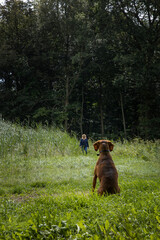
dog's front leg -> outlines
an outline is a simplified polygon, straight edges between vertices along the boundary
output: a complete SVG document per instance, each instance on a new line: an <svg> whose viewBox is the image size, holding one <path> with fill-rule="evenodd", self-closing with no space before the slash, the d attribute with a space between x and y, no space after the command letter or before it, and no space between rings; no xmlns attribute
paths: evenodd
<svg viewBox="0 0 160 240"><path fill-rule="evenodd" d="M92 191L94 192L96 185L97 177L96 173L93 178L93 184Z"/></svg>

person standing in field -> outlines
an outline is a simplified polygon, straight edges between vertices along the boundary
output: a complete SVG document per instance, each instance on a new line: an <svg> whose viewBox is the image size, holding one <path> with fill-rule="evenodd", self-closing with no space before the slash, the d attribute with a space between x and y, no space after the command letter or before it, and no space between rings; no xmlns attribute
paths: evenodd
<svg viewBox="0 0 160 240"><path fill-rule="evenodd" d="M82 151L84 155L84 151L87 155L87 148L89 148L88 140L85 134L83 134L81 139L80 142L80 146L82 150Z"/></svg>

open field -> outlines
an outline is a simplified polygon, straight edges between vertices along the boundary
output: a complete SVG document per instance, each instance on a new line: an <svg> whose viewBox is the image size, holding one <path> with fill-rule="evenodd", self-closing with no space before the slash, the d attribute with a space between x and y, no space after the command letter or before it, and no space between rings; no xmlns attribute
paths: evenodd
<svg viewBox="0 0 160 240"><path fill-rule="evenodd" d="M108 239L148 239L155 240L160 239L160 141L151 142L135 139L131 142L114 142L115 146L114 150L111 154L119 173L119 183L121 190L120 195L113 195L106 197L100 197L91 192L92 184L93 172L97 157L90 142L89 152L87 156L83 155L79 148L79 143L75 136L70 137L68 134L56 129L52 128L38 126L36 130L27 127L23 128L18 125L13 125L9 123L0 122L0 162L1 166L0 171L0 239Z"/></svg>

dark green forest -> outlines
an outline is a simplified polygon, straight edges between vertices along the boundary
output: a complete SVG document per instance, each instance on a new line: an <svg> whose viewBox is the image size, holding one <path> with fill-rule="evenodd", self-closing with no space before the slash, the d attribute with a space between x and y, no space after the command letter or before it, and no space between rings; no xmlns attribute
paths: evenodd
<svg viewBox="0 0 160 240"><path fill-rule="evenodd" d="M140 137L146 139L155 139L160 138L160 22L160 0L154 0L56 0L41 0L24 2L19 0L6 0L5 4L0 5L0 111L2 119L29 125L39 123L53 125L60 127L69 132L75 132L79 136L84 132L90 137L106 136L114 139Z"/></svg>

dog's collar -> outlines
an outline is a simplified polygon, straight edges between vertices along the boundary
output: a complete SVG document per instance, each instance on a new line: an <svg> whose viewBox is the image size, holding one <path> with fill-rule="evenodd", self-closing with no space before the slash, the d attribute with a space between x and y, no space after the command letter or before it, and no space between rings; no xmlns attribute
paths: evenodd
<svg viewBox="0 0 160 240"><path fill-rule="evenodd" d="M96 155L99 156L100 154L101 153L106 152L110 152L110 150L102 150L102 152L101 150L99 154Z"/></svg>

